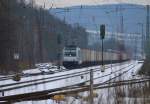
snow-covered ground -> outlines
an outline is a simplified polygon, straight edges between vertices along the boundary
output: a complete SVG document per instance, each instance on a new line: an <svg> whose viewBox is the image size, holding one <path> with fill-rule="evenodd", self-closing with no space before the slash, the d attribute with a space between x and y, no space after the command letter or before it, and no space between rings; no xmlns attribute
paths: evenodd
<svg viewBox="0 0 150 104"><path fill-rule="evenodd" d="M4 90L4 94L5 96L19 94L27 93L32 92L47 90L53 89L60 88L67 86L75 85L86 82L90 80L90 77L89 70L93 68L94 84L103 83L109 80L111 79L109 78L114 78L120 74L123 73L125 74L122 74L122 78L126 79L130 79L134 77L132 76L135 75L142 65L142 63L138 63L137 61L129 61L127 62L122 63L124 64L119 64L121 63L110 65L110 64L105 66L105 71L103 72L101 72L101 66L97 66L85 68L71 70L62 72L58 72L53 74L33 76L25 77L21 78L21 80L20 82L16 82L11 79L0 81L0 86L5 85L2 87L0 87L1 91ZM35 104L33 103L40 104L56 104L51 100L46 100L48 101L31 102L33 101L18 103L19 104ZM32 70L28 70L23 73L34 73L38 72L38 69L34 69ZM23 82L28 81L32 81L30 80L34 80L36 81L25 83ZM8 84L12 84L13 85L6 86L4 86ZM40 84L35 84L35 83L39 83ZM78 104L78 100L77 103L74 104ZM30 85L30 86L27 85L31 84ZM136 77L138 76L133 76ZM38 79L40 80L37 80Z"/></svg>

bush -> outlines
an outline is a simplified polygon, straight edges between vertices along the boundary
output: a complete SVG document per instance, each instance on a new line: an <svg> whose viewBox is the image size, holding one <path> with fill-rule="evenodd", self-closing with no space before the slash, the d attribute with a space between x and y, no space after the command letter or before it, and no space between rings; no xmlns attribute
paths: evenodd
<svg viewBox="0 0 150 104"><path fill-rule="evenodd" d="M139 72L140 75L146 75L150 76L150 60L146 59L144 62L144 63L140 71Z"/></svg>

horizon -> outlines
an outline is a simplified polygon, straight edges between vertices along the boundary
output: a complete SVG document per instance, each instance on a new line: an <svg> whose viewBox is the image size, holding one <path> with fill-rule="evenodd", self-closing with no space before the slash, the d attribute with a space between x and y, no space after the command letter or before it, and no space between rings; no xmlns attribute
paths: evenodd
<svg viewBox="0 0 150 104"><path fill-rule="evenodd" d="M83 1L77 0L43 0L45 1L41 0L35 0L33 1L37 4L36 5L42 6L47 9L52 8L63 8L68 7L79 6L83 5L84 6L92 6L96 5L94 6L98 5L96 6L100 5L115 4L128 4L143 5L149 5L150 3L150 1L144 0L141 1L137 0L131 0L133 1L129 0L120 0L118 3L118 0L106 0L108 1L100 0L93 0L95 1L91 0L81 0Z"/></svg>

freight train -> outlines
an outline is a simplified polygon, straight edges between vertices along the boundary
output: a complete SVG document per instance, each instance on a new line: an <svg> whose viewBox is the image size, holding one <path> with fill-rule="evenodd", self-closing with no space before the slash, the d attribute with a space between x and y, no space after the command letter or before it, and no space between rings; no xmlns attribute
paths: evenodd
<svg viewBox="0 0 150 104"><path fill-rule="evenodd" d="M67 68L73 68L79 66L84 66L97 65L102 63L102 53L103 52L89 49L83 49L73 45L68 46L64 47L63 52L63 56L62 60L63 62L63 66L65 66ZM127 54L123 52L108 50L109 51L104 51L103 54L103 60L104 64L109 64L110 62L113 63L125 61L129 59Z"/></svg>

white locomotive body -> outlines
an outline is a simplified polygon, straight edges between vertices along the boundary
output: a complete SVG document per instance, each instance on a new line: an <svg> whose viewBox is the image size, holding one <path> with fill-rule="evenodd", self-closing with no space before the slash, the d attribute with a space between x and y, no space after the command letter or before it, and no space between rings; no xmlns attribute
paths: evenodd
<svg viewBox="0 0 150 104"><path fill-rule="evenodd" d="M63 52L63 64L65 67L69 67L80 66L78 65L83 66L87 66L92 65L101 64L102 60L102 52L94 50L86 49L82 49L76 46L66 46L68 47L64 47ZM103 59L105 64L110 63L110 61L114 63L115 62L119 62L123 61L128 60L128 58L126 54L126 53L114 51L109 52L111 51L106 52L106 50L103 54Z"/></svg>

